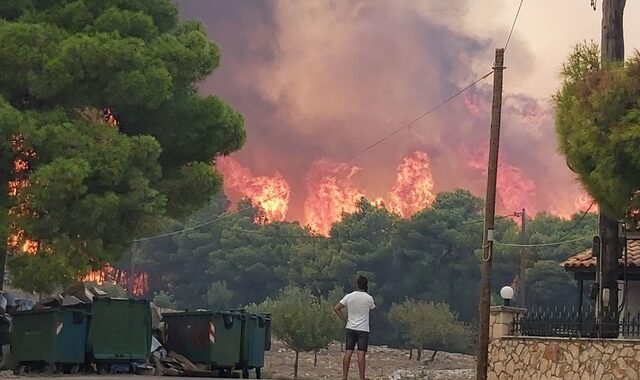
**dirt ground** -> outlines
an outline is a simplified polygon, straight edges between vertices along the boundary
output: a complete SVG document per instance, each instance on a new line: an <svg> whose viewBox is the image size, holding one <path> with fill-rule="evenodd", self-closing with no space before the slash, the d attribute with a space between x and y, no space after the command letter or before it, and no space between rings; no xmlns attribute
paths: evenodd
<svg viewBox="0 0 640 380"><path fill-rule="evenodd" d="M371 346L367 358L367 378L374 380L388 380L420 379L439 380L468 380L475 379L475 357L467 355L439 352L433 363L418 362L414 360L409 360L409 352L383 347ZM341 379L342 353L340 344L336 343L331 345L328 349L319 352L317 366L314 367L314 353L300 353L299 379ZM275 342L270 352L267 353L265 370L263 378L284 379L293 379L293 365L295 356L294 352L287 350L280 342ZM349 378L357 379L357 365L354 354ZM423 357L430 358L432 352L424 351Z"/></svg>

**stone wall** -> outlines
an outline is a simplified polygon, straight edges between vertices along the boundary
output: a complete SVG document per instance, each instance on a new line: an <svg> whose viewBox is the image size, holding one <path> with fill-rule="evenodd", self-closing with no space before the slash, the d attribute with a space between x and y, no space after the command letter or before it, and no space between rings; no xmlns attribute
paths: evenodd
<svg viewBox="0 0 640 380"><path fill-rule="evenodd" d="M522 337L503 337L492 339L489 349L489 359L488 380L550 379L577 380L587 380L640 379L640 340L610 340Z"/></svg>

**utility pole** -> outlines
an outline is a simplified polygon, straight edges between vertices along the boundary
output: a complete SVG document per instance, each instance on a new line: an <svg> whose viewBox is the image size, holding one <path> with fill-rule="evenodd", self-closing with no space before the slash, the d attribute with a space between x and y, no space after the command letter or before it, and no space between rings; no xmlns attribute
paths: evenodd
<svg viewBox="0 0 640 380"><path fill-rule="evenodd" d="M601 272L600 276L601 282L600 286L601 290L598 298L600 306L598 316L600 321L612 327L600 332L605 336L617 337L619 316L618 307L618 259L621 255L622 251L618 228L618 220L607 215L600 209L599 216L599 231L601 246L599 259ZM623 14L626 0L603 0L602 7L603 11L601 45L601 62L602 68L616 62L620 63L624 61Z"/></svg>
<svg viewBox="0 0 640 380"><path fill-rule="evenodd" d="M522 247L520 261L520 267L517 285L517 293L518 306L522 308L526 308L526 279L525 279L527 260L527 247ZM522 245L526 244L526 211L524 207L520 213L521 219L520 244Z"/></svg>
<svg viewBox="0 0 640 380"><path fill-rule="evenodd" d="M496 49L493 71L493 95L489 153L486 200L485 209L482 266L482 275L480 295L477 364L477 380L487 380L489 334L489 321L491 294L491 277L495 220L496 186L498 163L499 143L501 119L502 97L504 62L504 49Z"/></svg>

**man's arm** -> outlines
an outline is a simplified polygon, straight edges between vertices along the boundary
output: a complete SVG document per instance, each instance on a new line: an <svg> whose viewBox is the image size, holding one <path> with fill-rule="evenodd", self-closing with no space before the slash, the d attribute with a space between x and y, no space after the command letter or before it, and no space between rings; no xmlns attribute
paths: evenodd
<svg viewBox="0 0 640 380"><path fill-rule="evenodd" d="M347 318L343 311L345 309L345 305L344 305L341 303L337 303L334 307L333 309L335 314L341 319L345 321L347 321Z"/></svg>

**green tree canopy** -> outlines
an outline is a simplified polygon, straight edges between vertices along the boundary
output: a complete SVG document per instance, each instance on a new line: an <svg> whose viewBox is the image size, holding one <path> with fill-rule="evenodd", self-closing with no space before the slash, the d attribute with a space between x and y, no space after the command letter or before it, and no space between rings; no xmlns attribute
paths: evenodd
<svg viewBox="0 0 640 380"><path fill-rule="evenodd" d="M298 377L298 369L299 353L304 352L314 352L326 348L335 336L336 320L332 313L332 305L323 298L316 297L309 290L287 286L274 300L267 299L258 309L272 313L273 332L287 347L295 352L294 373L294 378Z"/></svg>
<svg viewBox="0 0 640 380"><path fill-rule="evenodd" d="M412 300L408 299L400 303L393 305L388 314L389 319L411 346L417 348L420 352L424 347L433 351L432 362L439 350L447 350L453 352L466 352L470 350L471 340L471 332L468 327L458 321L455 314L451 312L447 304Z"/></svg>
<svg viewBox="0 0 640 380"><path fill-rule="evenodd" d="M474 252L481 244L482 234L482 200L464 189L438 194L432 207L419 212L408 221L399 225L398 234L394 237L393 246L394 263L397 267L397 281L387 284L395 294L390 298L396 301L411 297L439 302L447 301L453 309L462 315L463 320L470 321L476 313L477 286L480 278L479 261Z"/></svg>
<svg viewBox="0 0 640 380"><path fill-rule="evenodd" d="M0 237L4 242L9 233L23 230L24 237L40 242L37 255L17 255L12 262L17 284L28 289L45 290L50 286L75 280L89 269L117 259L133 238L157 231L161 219L181 217L204 205L220 189L221 178L209 164L217 155L226 154L241 148L246 138L241 116L218 97L197 95L196 85L220 64L219 48L209 41L201 23L180 20L175 6L168 0L69 0L53 1L25 0L4 2L0 7L0 158L0 180L5 190L17 174L11 164L19 155L11 139L19 138L19 149L33 152L27 172L28 186L20 190L16 196L0 195ZM101 111L106 108L114 114L119 124L105 123Z"/></svg>
<svg viewBox="0 0 640 380"><path fill-rule="evenodd" d="M545 260L537 263L527 271L527 300L529 306L534 307L560 307L573 306L577 303L578 295L576 283L566 271L561 267L557 261L549 260Z"/></svg>
<svg viewBox="0 0 640 380"><path fill-rule="evenodd" d="M631 199L640 188L640 155L636 147L640 144L640 106L637 101L640 96L640 53L636 53L625 65L614 63L600 69L599 48L593 43L582 43L577 46L563 67L562 73L563 83L561 88L554 96L556 111L556 127L559 138L561 151L566 156L568 164L577 174L591 196L595 198L603 212L613 218L619 218L624 215L631 203ZM635 207L639 201L636 196Z"/></svg>

